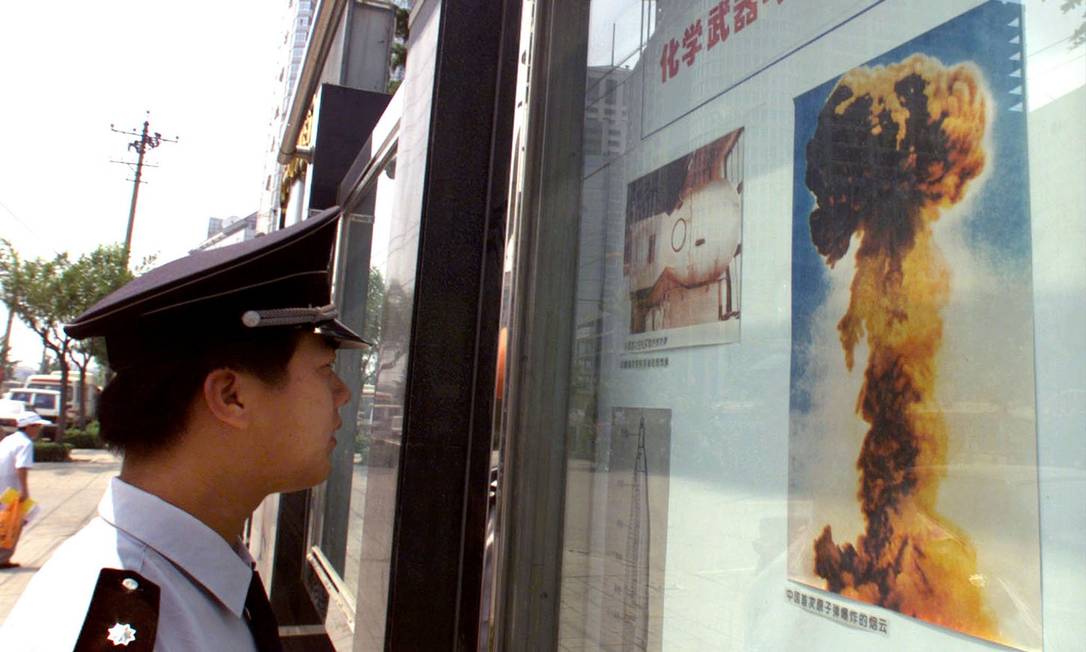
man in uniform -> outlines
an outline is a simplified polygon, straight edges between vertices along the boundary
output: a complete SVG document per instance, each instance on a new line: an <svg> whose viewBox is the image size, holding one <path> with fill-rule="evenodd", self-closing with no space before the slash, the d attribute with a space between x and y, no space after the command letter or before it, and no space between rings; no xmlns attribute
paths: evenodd
<svg viewBox="0 0 1086 652"><path fill-rule="evenodd" d="M30 498L28 475L34 461L33 440L37 439L45 425L53 424L33 411L25 411L16 418L16 431L0 440L0 494L12 487L18 492L18 500L8 509L19 509L19 504ZM11 562L19 536L18 532L10 548L0 547L0 570L18 567L18 563Z"/></svg>
<svg viewBox="0 0 1086 652"><path fill-rule="evenodd" d="M72 337L104 336L113 377L98 404L102 438L124 454L122 468L102 499L97 517L61 547L31 582L0 631L0 650L155 650L159 652L199 650L281 650L277 626L262 585L240 537L245 520L268 494L308 488L326 479L340 421L338 409L348 401L349 391L333 370L336 347L367 345L337 319L330 297L330 258L338 230L338 210L333 209L289 228L230 247L193 254L144 274L97 304L65 328Z"/></svg>

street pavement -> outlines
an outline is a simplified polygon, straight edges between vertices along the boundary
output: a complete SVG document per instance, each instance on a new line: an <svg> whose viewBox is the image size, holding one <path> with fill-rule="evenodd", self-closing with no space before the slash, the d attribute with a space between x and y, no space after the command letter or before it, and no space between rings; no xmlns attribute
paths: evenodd
<svg viewBox="0 0 1086 652"><path fill-rule="evenodd" d="M76 449L71 452L72 463L38 463L30 470L28 482L31 496L37 503L37 513L23 531L12 561L21 564L18 568L0 570L0 623L3 622L35 572L46 562L61 543L77 531L97 513L97 505L111 478L119 472L120 460L106 450L88 450Z"/></svg>

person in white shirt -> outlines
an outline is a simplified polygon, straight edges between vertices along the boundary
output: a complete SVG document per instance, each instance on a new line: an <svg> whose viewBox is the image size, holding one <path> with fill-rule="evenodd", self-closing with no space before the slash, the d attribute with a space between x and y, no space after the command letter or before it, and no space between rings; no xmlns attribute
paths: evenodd
<svg viewBox="0 0 1086 652"><path fill-rule="evenodd" d="M100 437L124 455L120 476L113 479L100 504L97 517L64 544L35 576L0 629L0 650L123 650L266 652L282 651L275 615L240 537L245 520L268 494L311 488L328 477L341 419L337 411L349 400L349 391L332 368L338 347L362 347L368 344L338 320L331 300L330 259L338 231L338 208L272 234L230 247L195 253L151 271L110 295L64 328L74 338L104 336L110 367L116 372L99 401Z"/></svg>
<svg viewBox="0 0 1086 652"><path fill-rule="evenodd" d="M25 411L16 418L16 430L0 441L0 493L12 488L19 492L19 502L25 501L30 498L28 478L29 472L34 462L34 453L33 442L40 434L43 428L52 423L32 411ZM19 564L11 561L19 538L17 534L12 546L8 548L0 547L0 569L18 568Z"/></svg>

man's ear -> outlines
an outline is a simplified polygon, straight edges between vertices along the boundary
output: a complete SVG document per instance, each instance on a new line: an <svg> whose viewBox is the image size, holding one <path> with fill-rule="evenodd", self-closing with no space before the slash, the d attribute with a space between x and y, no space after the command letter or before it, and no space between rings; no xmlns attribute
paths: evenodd
<svg viewBox="0 0 1086 652"><path fill-rule="evenodd" d="M243 428L250 424L252 416L246 405L243 388L244 380L238 372L227 368L219 368L208 373L204 380L203 387L203 396L205 404L212 415L222 422L236 428Z"/></svg>

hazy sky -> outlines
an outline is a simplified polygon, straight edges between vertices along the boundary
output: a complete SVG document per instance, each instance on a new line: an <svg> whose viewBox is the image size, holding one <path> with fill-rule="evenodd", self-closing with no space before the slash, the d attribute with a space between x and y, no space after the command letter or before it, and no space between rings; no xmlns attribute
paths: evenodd
<svg viewBox="0 0 1086 652"><path fill-rule="evenodd" d="M161 167L146 169L140 196L133 242L133 259L156 254L159 264L183 255L205 237L208 217L244 216L258 208L262 191L269 122L274 105L287 0L106 0L0 1L0 82L6 95L0 109L6 156L0 157L0 236L13 242L24 256L49 256L66 251L76 257L101 243L123 241L132 189L130 168L110 163L111 159L135 160L126 147L131 138L110 132L111 122L119 128L138 129L148 109L153 129L181 141L155 149L147 160ZM1078 22L1059 12L1059 3L1031 0L1026 5L1031 111L1085 82L1084 50L1068 51L1064 41ZM610 63L612 43L619 60L637 47L642 8L639 0L598 0L593 3L590 64ZM41 354L37 338L17 325L14 357L35 365Z"/></svg>
<svg viewBox="0 0 1086 652"><path fill-rule="evenodd" d="M111 0L107 2L61 0L54 2L0 2L0 73L5 99L0 108L6 155L0 158L0 236L11 241L24 256L53 256L56 252L83 253L102 243L123 241L132 191L132 169L109 161L136 159L126 146L133 138L111 132L110 127L138 130L149 109L152 130L181 140L154 150L146 160L160 167L144 169L133 238L133 260L154 254L160 263L183 255L206 237L208 217L244 216L258 209L280 60L286 0L185 0ZM40 343L32 333L19 327L13 357L35 365L40 356Z"/></svg>

